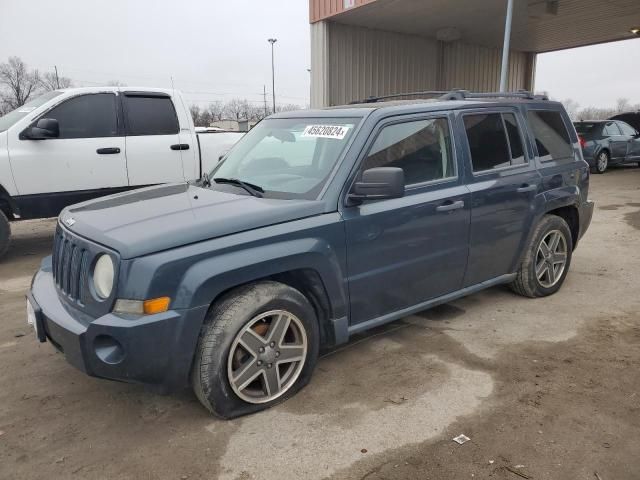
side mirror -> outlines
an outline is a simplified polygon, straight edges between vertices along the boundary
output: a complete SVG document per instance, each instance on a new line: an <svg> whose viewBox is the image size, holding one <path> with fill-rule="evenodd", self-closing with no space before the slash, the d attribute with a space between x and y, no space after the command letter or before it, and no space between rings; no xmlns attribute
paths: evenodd
<svg viewBox="0 0 640 480"><path fill-rule="evenodd" d="M379 167L366 170L362 173L362 179L355 183L349 197L350 200L359 203L366 200L373 200L399 198L404 196L405 190L405 185L404 172L401 168L389 167Z"/></svg>
<svg viewBox="0 0 640 480"><path fill-rule="evenodd" d="M28 128L22 133L21 138L33 140L39 140L53 138L58 138L60 134L59 129L59 124L56 119L42 118L37 121L36 125Z"/></svg>

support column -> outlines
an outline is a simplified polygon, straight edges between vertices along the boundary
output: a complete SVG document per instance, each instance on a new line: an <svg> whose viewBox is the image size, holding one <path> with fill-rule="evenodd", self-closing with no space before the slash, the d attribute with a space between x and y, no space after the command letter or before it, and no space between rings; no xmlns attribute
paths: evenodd
<svg viewBox="0 0 640 480"><path fill-rule="evenodd" d="M330 105L329 64L329 26L327 21L321 21L311 24L311 99L310 97L311 108L322 108Z"/></svg>
<svg viewBox="0 0 640 480"><path fill-rule="evenodd" d="M500 92L506 92L508 83L509 60L510 42L513 14L513 0L507 0L507 11L505 27L502 59L502 63L500 83Z"/></svg>

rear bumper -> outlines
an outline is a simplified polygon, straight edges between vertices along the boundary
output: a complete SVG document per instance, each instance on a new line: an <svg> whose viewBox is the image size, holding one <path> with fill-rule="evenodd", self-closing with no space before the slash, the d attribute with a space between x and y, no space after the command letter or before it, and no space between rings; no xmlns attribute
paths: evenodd
<svg viewBox="0 0 640 480"><path fill-rule="evenodd" d="M92 318L61 300L51 273L51 261L49 257L44 260L39 271L35 274L28 297L33 304L39 324L42 328L41 341L47 341L64 354L69 363L88 375L108 379L150 385L163 392L181 389L189 384L189 374L201 327L207 311L207 306L186 310L171 310L160 314L141 317L124 318L110 313L98 318Z"/></svg>

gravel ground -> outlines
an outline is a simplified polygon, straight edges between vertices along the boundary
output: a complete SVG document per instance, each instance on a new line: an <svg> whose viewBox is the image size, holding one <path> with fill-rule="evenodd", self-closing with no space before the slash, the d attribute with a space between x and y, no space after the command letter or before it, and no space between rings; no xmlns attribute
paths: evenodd
<svg viewBox="0 0 640 480"><path fill-rule="evenodd" d="M89 378L74 369L48 344L39 344L25 321L24 293L41 258L49 253L54 220L14 223L15 241L0 267L0 478L141 479L283 479L288 478L427 479L498 478L637 480L640 469L640 378L640 168L625 168L592 177L591 197L597 202L593 223L574 256L571 271L562 290L551 298L532 300L519 297L500 287L401 320L360 338L322 359L310 385L292 400L266 412L232 421L220 421L209 416L189 391L173 396L156 396L141 387ZM450 440L462 432L472 439L462 446Z"/></svg>

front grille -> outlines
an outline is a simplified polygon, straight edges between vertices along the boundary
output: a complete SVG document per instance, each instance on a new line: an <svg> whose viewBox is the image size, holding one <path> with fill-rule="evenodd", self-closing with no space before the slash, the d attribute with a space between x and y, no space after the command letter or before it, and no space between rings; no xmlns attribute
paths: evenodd
<svg viewBox="0 0 640 480"><path fill-rule="evenodd" d="M70 236L64 235L60 229L55 233L52 259L53 275L57 286L61 292L65 294L68 298L81 304L84 297L84 290L88 273L90 256L88 250L81 245Z"/></svg>

